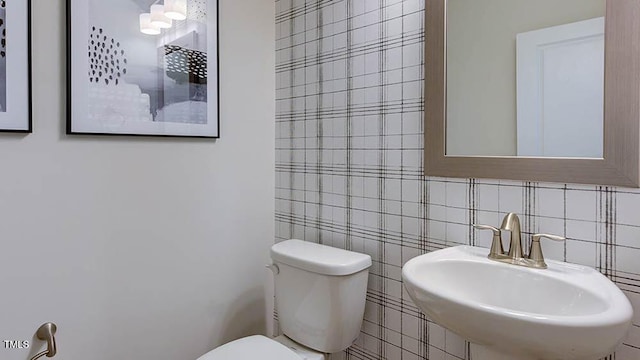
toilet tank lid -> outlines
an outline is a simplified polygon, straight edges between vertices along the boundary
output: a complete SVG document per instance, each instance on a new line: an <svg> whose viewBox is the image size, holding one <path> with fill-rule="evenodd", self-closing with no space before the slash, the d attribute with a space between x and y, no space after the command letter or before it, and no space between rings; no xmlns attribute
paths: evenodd
<svg viewBox="0 0 640 360"><path fill-rule="evenodd" d="M274 262L279 262L314 273L335 276L341 276L353 274L368 268L371 266L371 256L315 243L294 239L278 243L272 246L271 251L271 256Z"/></svg>

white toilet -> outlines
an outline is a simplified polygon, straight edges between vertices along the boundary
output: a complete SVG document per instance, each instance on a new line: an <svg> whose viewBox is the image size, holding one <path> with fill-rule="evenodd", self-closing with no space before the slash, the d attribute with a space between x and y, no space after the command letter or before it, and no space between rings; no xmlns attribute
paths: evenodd
<svg viewBox="0 0 640 360"><path fill-rule="evenodd" d="M284 335L271 339L264 336L250 336L223 345L202 356L197 360L220 360L243 359L278 360L325 360L325 354L339 352L350 347L359 335L364 313L368 275L368 269L371 265L371 256L299 240L289 240L274 245L271 250L271 255L275 280L275 295L279 324Z"/></svg>

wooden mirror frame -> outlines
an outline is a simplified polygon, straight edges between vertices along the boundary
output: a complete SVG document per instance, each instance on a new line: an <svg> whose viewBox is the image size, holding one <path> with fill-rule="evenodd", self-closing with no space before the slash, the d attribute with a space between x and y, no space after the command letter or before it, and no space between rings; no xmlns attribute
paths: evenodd
<svg viewBox="0 0 640 360"><path fill-rule="evenodd" d="M640 187L640 0L607 0L605 23L605 84L604 115L604 159L558 158L541 158L446 156L446 0L426 0L425 45L425 175L430 176L469 178L484 178L609 185Z"/></svg>

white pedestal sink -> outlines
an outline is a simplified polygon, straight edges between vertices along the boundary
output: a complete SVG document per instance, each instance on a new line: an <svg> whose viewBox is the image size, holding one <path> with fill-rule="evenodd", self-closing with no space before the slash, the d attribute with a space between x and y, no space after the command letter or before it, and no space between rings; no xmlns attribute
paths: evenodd
<svg viewBox="0 0 640 360"><path fill-rule="evenodd" d="M623 338L630 326L633 313L631 304L618 287L601 274L592 268L561 262L547 261L548 269L532 269L497 262L487 259L488 249L466 246L459 246L436 251L414 258L405 264L402 273L405 286L415 304L434 321L472 342L472 360L556 360L596 360L612 353Z"/></svg>

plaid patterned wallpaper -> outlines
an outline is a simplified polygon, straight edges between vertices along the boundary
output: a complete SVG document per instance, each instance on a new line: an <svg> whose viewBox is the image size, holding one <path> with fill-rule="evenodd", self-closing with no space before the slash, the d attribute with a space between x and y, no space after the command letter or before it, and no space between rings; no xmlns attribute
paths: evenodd
<svg viewBox="0 0 640 360"><path fill-rule="evenodd" d="M640 360L640 191L635 189L490 180L431 178L422 176L424 0L277 0L277 142L276 241L298 238L365 253L373 257L364 326L356 345L333 359L448 360L469 359L467 342L425 318L404 292L401 281L401 266L409 259L423 253L458 244L470 244L488 247L491 234L472 230L471 223L498 224L506 212L520 213L526 238L537 231L567 236L567 243L546 242L544 246L547 257L596 267L623 289L636 308L636 316L630 334L615 356L617 360Z"/></svg>

